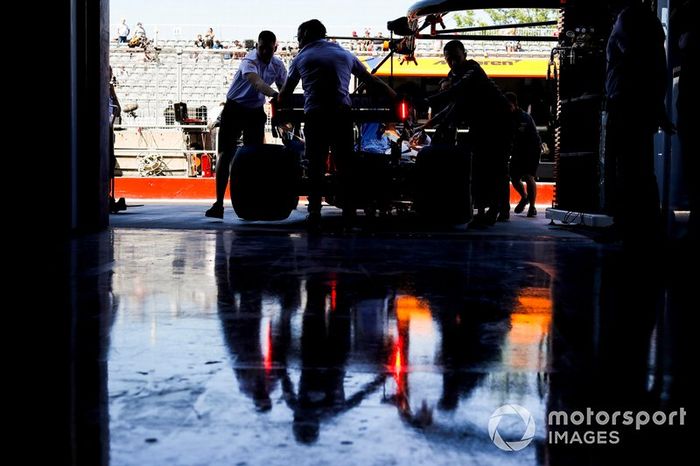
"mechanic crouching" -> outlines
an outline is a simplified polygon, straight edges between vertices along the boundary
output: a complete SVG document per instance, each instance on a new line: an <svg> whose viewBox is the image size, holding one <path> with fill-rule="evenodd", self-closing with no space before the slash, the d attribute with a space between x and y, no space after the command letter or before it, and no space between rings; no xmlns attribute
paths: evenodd
<svg viewBox="0 0 700 466"><path fill-rule="evenodd" d="M463 43L453 39L444 46L444 57L450 69L447 79L442 82L441 92L428 98L429 105L444 107L442 111L433 117L424 127L432 127L440 125L443 133L456 133L456 127L464 123L469 127L468 143L472 151L472 193L478 213L471 222L473 226L491 226L497 221L508 221L510 208L509 202L510 182L508 171L508 160L512 142L514 128L509 101L476 61L468 59ZM445 126L451 129L445 132Z"/></svg>

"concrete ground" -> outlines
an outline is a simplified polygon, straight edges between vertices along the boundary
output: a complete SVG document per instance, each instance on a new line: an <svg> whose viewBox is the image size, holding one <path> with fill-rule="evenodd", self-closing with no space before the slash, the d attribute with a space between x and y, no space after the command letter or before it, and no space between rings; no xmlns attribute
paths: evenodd
<svg viewBox="0 0 700 466"><path fill-rule="evenodd" d="M462 228L409 228L409 223L382 223L345 235L338 229L338 212L327 208L323 234L307 235L301 210L284 222L269 224L235 221L229 208L223 222L203 218L204 205L145 205L111 216L112 231L81 240L75 245L81 270L76 279L85 325L77 333L89 342L77 367L99 367L82 380L84 393L102 393L105 402L87 406L113 465L165 464L170 465L453 465L593 465L665 461L690 432L686 426L547 425L550 411L672 410L691 406L687 349L693 330L686 320L690 281L653 253L633 254L618 247L602 246L570 230L549 226L542 214L536 220L514 215L511 221L482 231ZM582 436L591 430L596 442L582 442Z"/></svg>

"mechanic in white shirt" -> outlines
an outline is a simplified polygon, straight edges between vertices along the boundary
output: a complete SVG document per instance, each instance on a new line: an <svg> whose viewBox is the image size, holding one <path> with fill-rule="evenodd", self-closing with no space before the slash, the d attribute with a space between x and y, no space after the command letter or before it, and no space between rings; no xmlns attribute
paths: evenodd
<svg viewBox="0 0 700 466"><path fill-rule="evenodd" d="M230 165L236 150L237 142L242 133L244 145L264 143L264 129L267 118L263 108L266 96L274 98L279 94L270 85L274 83L280 90L287 79L287 72L281 59L273 55L277 48L276 35L270 31L262 31L258 37L257 48L248 53L241 63L227 94L227 100L222 111L218 139L219 152L216 167L216 202L205 213L206 217L223 218L223 201L230 174Z"/></svg>

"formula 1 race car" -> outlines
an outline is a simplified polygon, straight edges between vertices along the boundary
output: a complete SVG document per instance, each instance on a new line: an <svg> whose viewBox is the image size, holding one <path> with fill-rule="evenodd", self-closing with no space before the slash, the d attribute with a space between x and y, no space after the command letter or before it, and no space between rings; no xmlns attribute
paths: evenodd
<svg viewBox="0 0 700 466"><path fill-rule="evenodd" d="M470 190L470 152L463 147L443 145L428 145L416 152L401 150L410 135L410 107L407 101L395 102L365 95L352 94L352 117L356 127L356 150L350 169L354 205L370 216L377 214L390 215L396 213L414 215L433 223L452 224L466 223L473 217ZM284 220L297 206L300 197L309 193L308 162L304 156L301 124L304 120L303 95L294 95L287 107L273 107L272 124L274 134L282 138L284 145L252 145L240 147L235 154L231 168L230 192L233 208L239 217L246 220ZM375 153L362 150L363 125L377 123L395 125L398 133L404 135L391 142L391 148L384 153ZM327 171L324 181L323 191L325 203L342 208L343 200L338 195L332 152L326 163Z"/></svg>

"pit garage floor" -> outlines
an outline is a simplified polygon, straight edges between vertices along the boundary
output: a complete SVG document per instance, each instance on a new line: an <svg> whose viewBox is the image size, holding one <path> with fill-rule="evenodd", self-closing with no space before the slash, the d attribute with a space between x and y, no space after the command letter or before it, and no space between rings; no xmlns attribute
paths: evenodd
<svg viewBox="0 0 700 466"><path fill-rule="evenodd" d="M100 368L77 392L103 394L88 420L102 432L104 455L112 465L462 465L552 465L655 464L681 452L695 414L689 379L693 329L688 317L692 280L669 263L684 259L681 252L629 251L617 246L603 246L576 232L548 225L543 208L536 220L514 215L511 221L485 230L408 228L407 224L380 224L343 235L338 228L338 211L325 208L324 234L308 235L303 228L304 208L284 222L269 224L235 221L229 207L224 222L204 218L201 205L145 205L111 216L112 230L76 241L77 270L73 281L83 305L76 346L83 349L76 370L95 362ZM593 411L686 411L685 425L642 425L547 425L550 411L584 412ZM80 345L96 335L100 343Z"/></svg>
<svg viewBox="0 0 700 466"><path fill-rule="evenodd" d="M116 228L143 228L188 229L298 234L306 232L305 228L306 206L301 204L293 211L288 219L276 222L245 221L238 218L228 203L225 207L225 214L223 220L204 217L204 211L211 206L211 202L192 201L164 204L157 201L145 201L134 200L127 210L110 216L110 224ZM517 215L511 211L511 220L483 229L470 229L465 225L451 226L427 225L414 218L396 216L386 219L379 218L373 221L368 220L358 211L357 229L353 232L355 236L367 237L378 236L398 236L402 237L425 236L504 236L530 238L535 237L581 239L581 235L568 228L553 226L544 216L547 205L538 205L538 216L534 218L527 218L525 213ZM340 209L323 205L322 213L323 217L322 232L324 236L337 236L342 234Z"/></svg>

